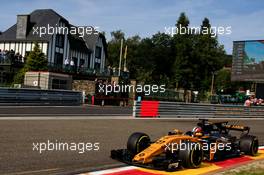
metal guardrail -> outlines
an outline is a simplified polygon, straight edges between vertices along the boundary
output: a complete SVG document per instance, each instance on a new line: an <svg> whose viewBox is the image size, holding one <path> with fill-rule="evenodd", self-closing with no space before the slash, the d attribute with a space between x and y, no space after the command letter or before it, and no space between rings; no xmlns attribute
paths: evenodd
<svg viewBox="0 0 264 175"><path fill-rule="evenodd" d="M182 118L180 117L187 118L226 118L230 117L235 118L249 118L251 117L264 118L264 106L257 106L247 107L236 105L209 104L187 103L174 102L156 101L144 101L140 102L135 102L133 109L133 117L149 117L172 118Z"/></svg>
<svg viewBox="0 0 264 175"><path fill-rule="evenodd" d="M80 105L82 102L82 93L80 92L61 90L44 90L34 89L14 88L0 88L0 105Z"/></svg>

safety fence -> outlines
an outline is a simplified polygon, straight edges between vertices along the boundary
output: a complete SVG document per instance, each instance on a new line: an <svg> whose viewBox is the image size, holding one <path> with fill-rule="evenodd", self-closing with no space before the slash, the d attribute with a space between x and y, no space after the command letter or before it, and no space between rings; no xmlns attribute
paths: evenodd
<svg viewBox="0 0 264 175"><path fill-rule="evenodd" d="M57 90L44 90L34 89L14 88L0 88L0 105L80 105L82 102L82 93L80 92L75 91Z"/></svg>
<svg viewBox="0 0 264 175"><path fill-rule="evenodd" d="M249 118L251 117L264 118L264 106L257 106L247 107L236 105L209 104L191 103L168 102L162 101L140 101L142 102L135 101L133 108L133 117L151 117L156 118L154 117L165 118L179 118L183 117L190 118L224 118L228 117L237 118Z"/></svg>

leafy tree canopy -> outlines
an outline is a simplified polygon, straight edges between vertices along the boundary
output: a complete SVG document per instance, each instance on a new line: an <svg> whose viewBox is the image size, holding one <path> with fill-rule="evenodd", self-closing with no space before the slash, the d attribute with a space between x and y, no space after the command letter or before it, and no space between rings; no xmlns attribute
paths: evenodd
<svg viewBox="0 0 264 175"><path fill-rule="evenodd" d="M26 60L25 68L30 71L38 71L47 70L47 63L48 63L46 58L44 54L40 49L40 46L36 43L34 43L34 46L33 51L30 52Z"/></svg>
<svg viewBox="0 0 264 175"><path fill-rule="evenodd" d="M189 33L183 34L178 33L173 36L158 32L151 37L145 38L140 38L138 35L126 38L124 33L120 30L111 32L111 39L108 43L108 64L112 67L118 67L119 61L120 43L121 39L124 39L124 47L126 44L128 48L127 57L127 65L131 77L139 81L147 83L164 84L170 88L180 88L203 91L208 91L210 87L212 75L223 68L225 66L230 66L232 59L226 55L223 45L219 45L217 37L212 37L211 25L208 18L205 18L201 23L200 32L193 34ZM178 30L182 27L189 27L190 22L185 13L181 13L175 25ZM229 78L225 73L223 76L228 79ZM204 30L208 32L201 32Z"/></svg>

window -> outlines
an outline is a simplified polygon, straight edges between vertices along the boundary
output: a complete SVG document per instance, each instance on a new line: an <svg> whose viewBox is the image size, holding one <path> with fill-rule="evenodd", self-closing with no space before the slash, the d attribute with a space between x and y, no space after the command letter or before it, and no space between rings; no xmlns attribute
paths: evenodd
<svg viewBox="0 0 264 175"><path fill-rule="evenodd" d="M91 53L90 54L89 52L88 57L87 67L90 67L90 63Z"/></svg>
<svg viewBox="0 0 264 175"><path fill-rule="evenodd" d="M56 42L55 43L56 47L63 48L64 46L64 35L60 34L56 36Z"/></svg>
<svg viewBox="0 0 264 175"><path fill-rule="evenodd" d="M80 66L84 66L85 62L85 60L84 59L80 59Z"/></svg>
<svg viewBox="0 0 264 175"><path fill-rule="evenodd" d="M67 89L67 80L53 79L52 82L52 89Z"/></svg>
<svg viewBox="0 0 264 175"><path fill-rule="evenodd" d="M72 58L74 62L74 66L77 67L78 62L78 58L74 57Z"/></svg>
<svg viewBox="0 0 264 175"><path fill-rule="evenodd" d="M63 63L63 54L55 52L54 65L56 66L64 64Z"/></svg>
<svg viewBox="0 0 264 175"><path fill-rule="evenodd" d="M96 70L100 70L100 63L95 63L94 69Z"/></svg>
<svg viewBox="0 0 264 175"><path fill-rule="evenodd" d="M95 54L95 58L101 59L101 54L102 48L97 46L96 47Z"/></svg>

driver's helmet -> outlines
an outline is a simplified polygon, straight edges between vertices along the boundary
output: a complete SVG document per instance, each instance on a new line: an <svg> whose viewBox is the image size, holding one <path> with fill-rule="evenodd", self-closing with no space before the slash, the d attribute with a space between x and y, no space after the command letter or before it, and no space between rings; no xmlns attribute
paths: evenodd
<svg viewBox="0 0 264 175"><path fill-rule="evenodd" d="M201 127L197 126L198 127L194 127L192 131L194 137L195 136L203 136L203 131Z"/></svg>

